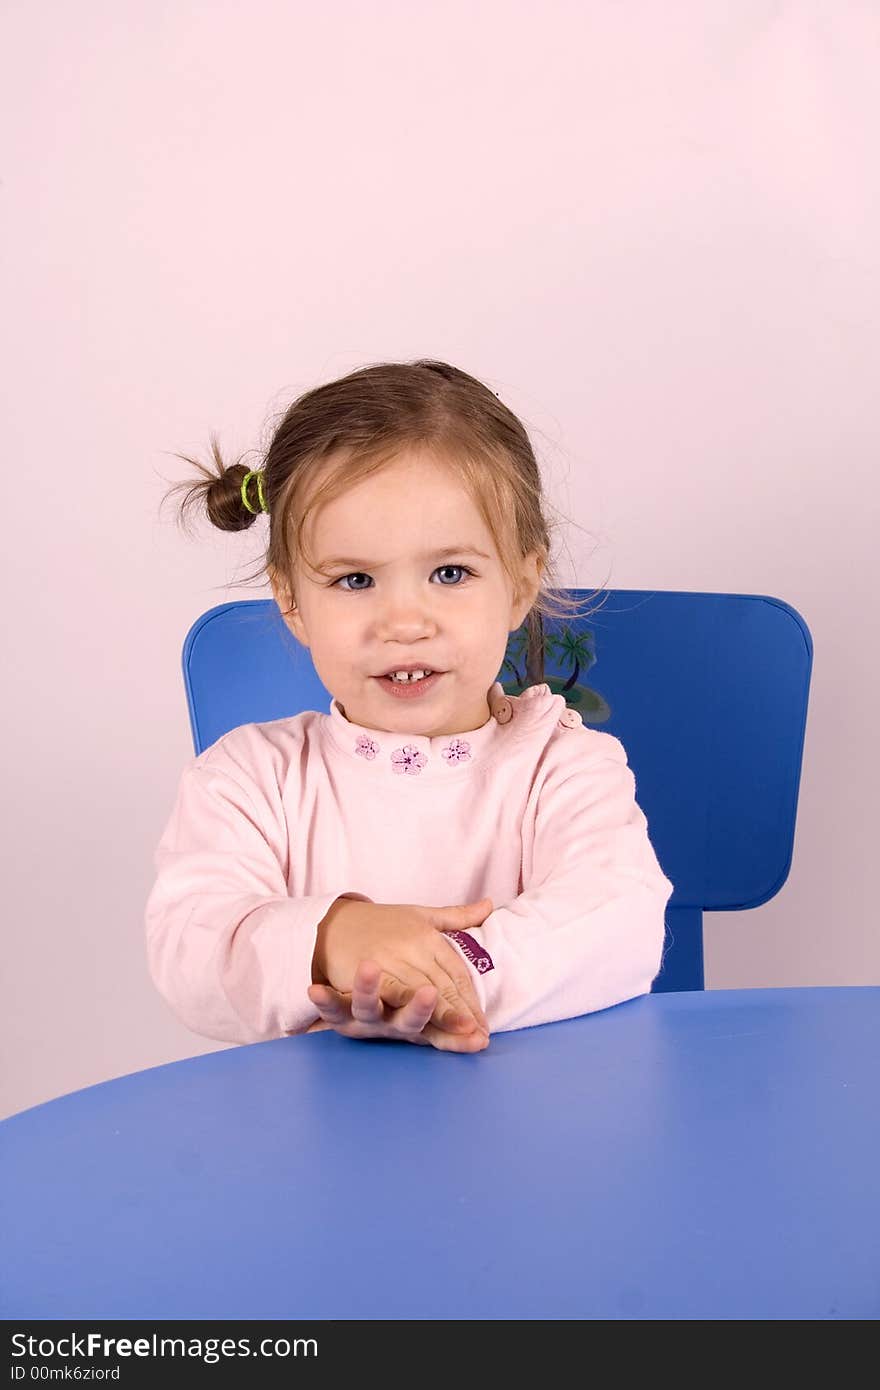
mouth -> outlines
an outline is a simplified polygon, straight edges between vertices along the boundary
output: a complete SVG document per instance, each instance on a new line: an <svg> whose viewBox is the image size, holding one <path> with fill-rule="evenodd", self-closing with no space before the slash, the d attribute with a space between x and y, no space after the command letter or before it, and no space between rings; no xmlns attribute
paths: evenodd
<svg viewBox="0 0 880 1390"><path fill-rule="evenodd" d="M433 671L417 679L410 678L404 681L394 680L388 673L374 678L393 698L419 698L424 696L433 689L445 673L441 671ZM419 671L426 668L413 668Z"/></svg>

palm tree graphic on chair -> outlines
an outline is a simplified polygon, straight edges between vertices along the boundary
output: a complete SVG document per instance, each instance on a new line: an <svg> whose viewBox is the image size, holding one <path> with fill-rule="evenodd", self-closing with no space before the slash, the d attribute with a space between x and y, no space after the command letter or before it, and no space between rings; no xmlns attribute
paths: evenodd
<svg viewBox="0 0 880 1390"><path fill-rule="evenodd" d="M612 716L610 706L597 691L580 681L596 660L594 634L587 628L575 629L564 623L558 633L545 632L544 643L545 671L544 680L554 694L563 694L567 705L579 712L585 724L602 724ZM510 638L499 678L506 693L516 696L528 685L525 673L525 660L527 645L527 633L524 625ZM547 668L551 662L564 669L558 674L551 674ZM513 679L505 681L503 674L508 671Z"/></svg>

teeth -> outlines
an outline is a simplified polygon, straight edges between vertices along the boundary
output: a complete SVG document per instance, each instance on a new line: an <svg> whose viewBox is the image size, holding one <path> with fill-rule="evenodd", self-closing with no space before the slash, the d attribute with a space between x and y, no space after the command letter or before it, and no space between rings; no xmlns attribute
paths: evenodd
<svg viewBox="0 0 880 1390"><path fill-rule="evenodd" d="M433 673L424 669L410 673L398 672L390 673L392 679L400 683L416 681L428 675Z"/></svg>

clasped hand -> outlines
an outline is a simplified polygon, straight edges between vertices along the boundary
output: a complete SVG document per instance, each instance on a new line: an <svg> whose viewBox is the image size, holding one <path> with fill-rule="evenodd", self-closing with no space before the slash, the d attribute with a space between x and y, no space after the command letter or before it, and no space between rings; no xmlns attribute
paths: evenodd
<svg viewBox="0 0 880 1390"><path fill-rule="evenodd" d="M490 898L474 904L443 908L367 903L351 899L338 899L319 927L309 998L321 1016L307 1031L334 1030L351 1037L396 1039L453 1051L474 1052L488 1047L489 1029L468 966L454 946L444 939L443 932L478 926L493 909Z"/></svg>

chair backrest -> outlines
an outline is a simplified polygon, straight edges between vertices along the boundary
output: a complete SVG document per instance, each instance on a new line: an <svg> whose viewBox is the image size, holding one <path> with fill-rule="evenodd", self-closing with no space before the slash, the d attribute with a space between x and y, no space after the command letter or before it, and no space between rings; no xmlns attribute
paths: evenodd
<svg viewBox="0 0 880 1390"><path fill-rule="evenodd" d="M590 725L616 735L624 744L659 862L675 888L667 909L667 949L654 991L703 989L703 911L747 910L771 899L787 879L792 855L812 661L812 637L802 616L783 600L763 595L610 589L604 593L602 605L583 619L545 621L545 680ZM329 712L331 696L316 674L308 649L295 642L272 599L226 603L206 611L190 628L183 647L183 672L195 750L198 754L233 727L295 715L307 709ZM498 679L513 696L525 686L525 627L512 634ZM584 608L594 591L569 588Z"/></svg>

